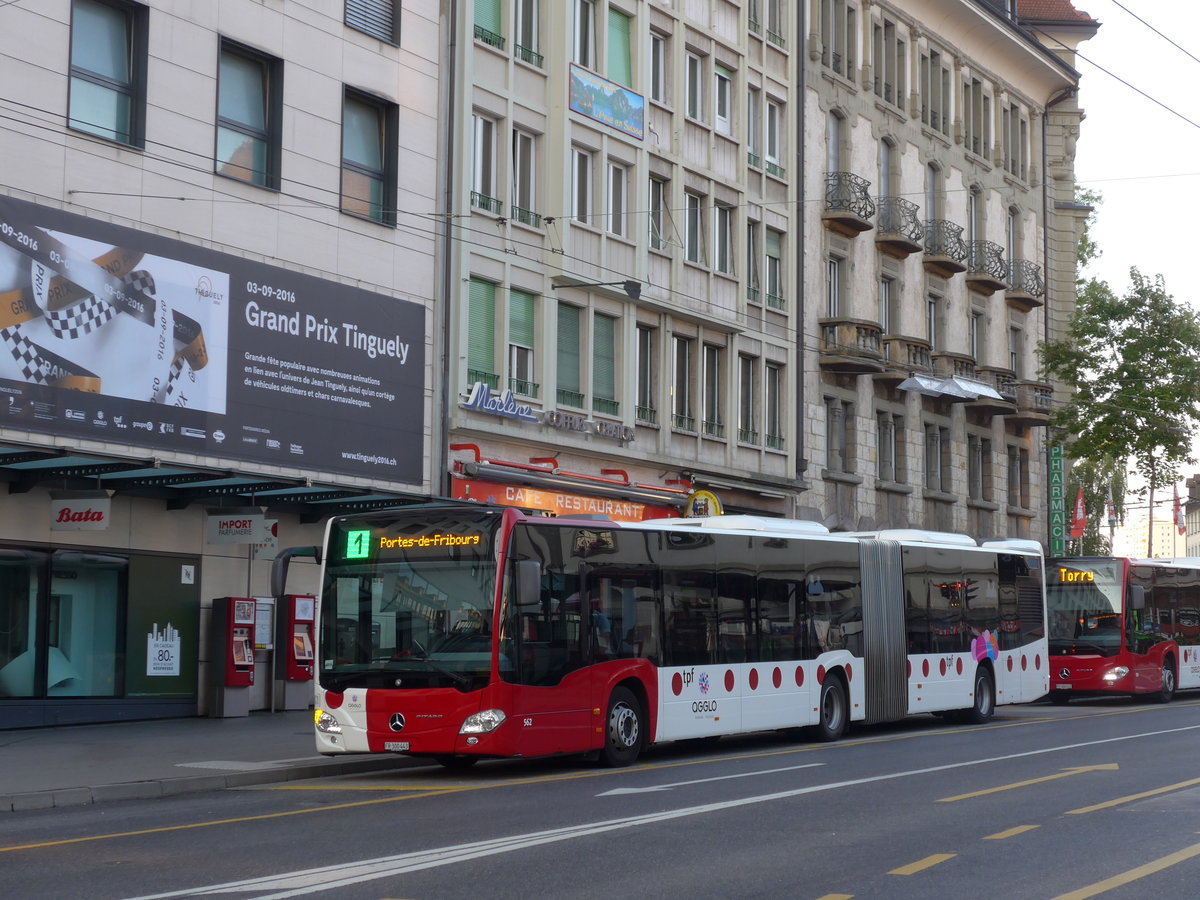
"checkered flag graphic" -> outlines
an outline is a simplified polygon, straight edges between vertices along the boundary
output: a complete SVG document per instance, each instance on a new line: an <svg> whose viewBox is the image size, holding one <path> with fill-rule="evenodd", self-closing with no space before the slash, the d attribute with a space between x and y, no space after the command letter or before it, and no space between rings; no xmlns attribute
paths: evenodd
<svg viewBox="0 0 1200 900"><path fill-rule="evenodd" d="M48 327L59 338L77 339L91 333L116 317L119 311L116 307L94 296L90 296L66 310L48 311L45 316ZM123 280L126 285L144 294L154 295L155 291L155 283L150 273L144 270L138 270L128 274Z"/></svg>
<svg viewBox="0 0 1200 900"><path fill-rule="evenodd" d="M179 379L183 373L185 362L182 358L177 357L171 365L164 391L162 402L166 404L170 404Z"/></svg>
<svg viewBox="0 0 1200 900"><path fill-rule="evenodd" d="M26 381L49 386L50 380L47 374L49 366L46 360L42 356L38 347L22 335L18 326L0 330L0 337L8 347L21 369L22 374Z"/></svg>

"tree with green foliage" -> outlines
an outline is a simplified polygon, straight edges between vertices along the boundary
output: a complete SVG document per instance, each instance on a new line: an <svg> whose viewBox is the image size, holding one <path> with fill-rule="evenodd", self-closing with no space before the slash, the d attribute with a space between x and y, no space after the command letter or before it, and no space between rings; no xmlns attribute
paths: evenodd
<svg viewBox="0 0 1200 900"><path fill-rule="evenodd" d="M1124 518L1124 499L1128 488L1125 461L1110 458L1103 460L1077 460L1071 468L1071 479L1066 486L1066 496L1069 503L1073 501L1078 488L1082 488L1087 519L1085 532L1080 542L1071 546L1079 556L1103 556L1111 554L1112 548L1107 509L1110 499L1118 525Z"/></svg>
<svg viewBox="0 0 1200 900"><path fill-rule="evenodd" d="M1041 345L1044 376L1067 387L1073 396L1051 414L1051 424L1061 432L1066 453L1075 459L1100 464L1107 459L1133 463L1134 470L1146 480L1152 506L1155 489L1177 483L1182 465L1192 463L1189 450L1200 419L1200 315L1168 294L1161 274L1150 280L1133 267L1129 292L1119 297L1105 282L1090 278L1081 285L1065 337Z"/></svg>

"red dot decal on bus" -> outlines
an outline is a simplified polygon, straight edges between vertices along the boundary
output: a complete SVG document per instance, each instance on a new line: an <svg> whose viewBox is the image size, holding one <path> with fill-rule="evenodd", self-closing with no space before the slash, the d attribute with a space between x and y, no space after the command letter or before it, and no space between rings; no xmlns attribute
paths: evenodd
<svg viewBox="0 0 1200 900"><path fill-rule="evenodd" d="M805 675L803 667L797 665L795 672L795 682L798 687L803 686L805 678Z"/></svg>
<svg viewBox="0 0 1200 900"><path fill-rule="evenodd" d="M947 672L947 665L945 659L939 660L939 672L941 676L945 676Z"/></svg>
<svg viewBox="0 0 1200 900"><path fill-rule="evenodd" d="M1021 668L1024 672L1027 668L1027 660L1026 656L1022 653L1021 662Z"/></svg>
<svg viewBox="0 0 1200 900"><path fill-rule="evenodd" d="M853 667L848 663L845 667L845 671L846 677L848 681L853 681Z"/></svg>
<svg viewBox="0 0 1200 900"><path fill-rule="evenodd" d="M773 686L777 689L781 687L782 677L781 669L778 667L773 668L772 678Z"/></svg>
<svg viewBox="0 0 1200 900"><path fill-rule="evenodd" d="M1010 655L1007 659L1007 668L1009 672L1013 671L1014 665L1013 661L1013 657Z"/></svg>
<svg viewBox="0 0 1200 900"><path fill-rule="evenodd" d="M751 668L749 675L749 686L751 690L757 690L759 682L759 675L757 669Z"/></svg>
<svg viewBox="0 0 1200 900"><path fill-rule="evenodd" d="M912 667L911 660L906 660L906 677L911 678L912 674Z"/></svg>
<svg viewBox="0 0 1200 900"><path fill-rule="evenodd" d="M922 660L922 673L923 677L928 677L929 673L929 660Z"/></svg>
<svg viewBox="0 0 1200 900"><path fill-rule="evenodd" d="M681 695L683 683L681 674L677 672L672 677L672 690L675 696Z"/></svg>
<svg viewBox="0 0 1200 900"><path fill-rule="evenodd" d="M1034 665L1036 670L1040 671L1040 654L1035 655L1035 660Z"/></svg>
<svg viewBox="0 0 1200 900"><path fill-rule="evenodd" d="M816 675L817 680L818 684L823 684L825 679L826 671L825 667L823 665L818 667Z"/></svg>
<svg viewBox="0 0 1200 900"><path fill-rule="evenodd" d="M326 706L330 709L338 709L343 704L344 698L343 694L331 691L327 691L324 698Z"/></svg>
<svg viewBox="0 0 1200 900"><path fill-rule="evenodd" d="M963 667L964 669L962 658L957 658L955 667L957 675L961 675L963 672Z"/></svg>
<svg viewBox="0 0 1200 900"><path fill-rule="evenodd" d="M732 692L735 685L735 677L732 670L726 670L724 681L726 692Z"/></svg>

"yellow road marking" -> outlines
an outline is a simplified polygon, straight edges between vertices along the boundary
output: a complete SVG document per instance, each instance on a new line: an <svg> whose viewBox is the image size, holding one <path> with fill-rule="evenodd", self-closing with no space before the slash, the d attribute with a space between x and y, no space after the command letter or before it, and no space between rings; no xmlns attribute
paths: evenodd
<svg viewBox="0 0 1200 900"><path fill-rule="evenodd" d="M1117 798L1095 805L1068 811L1066 814L1071 815L1082 814L1114 807L1125 803L1195 786L1200 784L1200 778L1198 778L1140 793Z"/></svg>
<svg viewBox="0 0 1200 900"><path fill-rule="evenodd" d="M1001 832L986 836L983 840L1001 840L1031 831L1041 827L1037 825L1025 825L1014 827Z"/></svg>
<svg viewBox="0 0 1200 900"><path fill-rule="evenodd" d="M853 900L855 895L851 894L828 894L816 899L819 900Z"/></svg>
<svg viewBox="0 0 1200 900"><path fill-rule="evenodd" d="M954 858L957 854L949 853L951 854L933 854L923 859L889 871L888 874L897 875L911 875L947 861Z"/></svg>
<svg viewBox="0 0 1200 900"><path fill-rule="evenodd" d="M1181 850L1099 882L1058 896L1051 900L1083 900L1129 884L1139 879L1156 873L1179 863L1184 862L1200 855L1200 844L1195 844Z"/></svg>
<svg viewBox="0 0 1200 900"><path fill-rule="evenodd" d="M1059 773L1015 783L982 790L970 793L940 799L936 802L947 803L1025 787L1071 776L1094 771L1115 771L1119 769L1118 764L1101 764L1090 766L1074 767L1066 769Z"/></svg>

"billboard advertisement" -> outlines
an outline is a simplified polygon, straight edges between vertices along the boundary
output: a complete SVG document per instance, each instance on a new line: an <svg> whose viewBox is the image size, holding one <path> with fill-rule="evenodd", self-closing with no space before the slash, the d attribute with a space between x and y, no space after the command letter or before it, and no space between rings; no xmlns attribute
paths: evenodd
<svg viewBox="0 0 1200 900"><path fill-rule="evenodd" d="M39 432L418 484L423 474L425 310L418 304L26 202L0 196L0 424Z"/></svg>
<svg viewBox="0 0 1200 900"><path fill-rule="evenodd" d="M588 71L575 64L571 64L569 77L570 81L570 108L639 140L644 139L645 102L643 96Z"/></svg>

